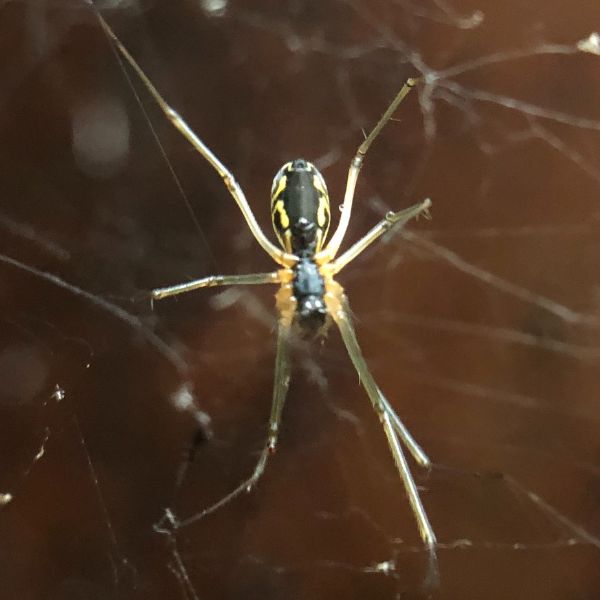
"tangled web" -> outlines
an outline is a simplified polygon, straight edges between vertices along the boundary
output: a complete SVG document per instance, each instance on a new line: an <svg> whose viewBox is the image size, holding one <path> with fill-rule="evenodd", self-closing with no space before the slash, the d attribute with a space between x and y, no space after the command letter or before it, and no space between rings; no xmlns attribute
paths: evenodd
<svg viewBox="0 0 600 600"><path fill-rule="evenodd" d="M434 220L410 225L363 254L340 278L351 300L362 349L379 384L436 465L428 474L413 469L439 542L440 586L424 588L426 557L376 417L333 330L324 344L298 344L279 448L257 489L209 514L202 513L248 476L264 441L271 391L274 353L272 288L207 290L151 306L147 290L205 275L264 271L270 268L220 181L168 124L135 79L128 80L85 1L0 2L6 60L2 70L2 200L0 394L0 553L6 598L424 598L574 598L594 595L600 570L600 478L597 401L600 352L597 271L600 174L600 39L591 24L600 22L600 7L515 3L392 0L136 2L117 0L96 3L158 88L239 179L262 226L267 230L269 181L282 163L299 155L314 161L326 177L333 201L341 196L348 164L360 140L408 76L423 79L374 145L361 174L348 238L354 241L388 211L432 197Z"/></svg>

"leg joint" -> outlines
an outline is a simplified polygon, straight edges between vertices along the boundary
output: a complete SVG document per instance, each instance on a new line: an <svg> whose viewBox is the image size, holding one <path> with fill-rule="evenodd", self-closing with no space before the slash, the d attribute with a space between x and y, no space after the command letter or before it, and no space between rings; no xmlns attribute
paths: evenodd
<svg viewBox="0 0 600 600"><path fill-rule="evenodd" d="M233 176L229 173L223 173L222 176L223 181L229 192L233 194L237 193L239 187L236 181Z"/></svg>
<svg viewBox="0 0 600 600"><path fill-rule="evenodd" d="M357 170L361 169L364 158L365 155L368 148L363 149L362 145L358 151L354 158L352 160L351 167Z"/></svg>

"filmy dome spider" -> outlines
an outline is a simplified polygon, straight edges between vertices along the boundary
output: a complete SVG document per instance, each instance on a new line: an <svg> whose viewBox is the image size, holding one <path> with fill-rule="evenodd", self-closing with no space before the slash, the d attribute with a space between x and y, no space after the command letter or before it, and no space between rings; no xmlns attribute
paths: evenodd
<svg viewBox="0 0 600 600"><path fill-rule="evenodd" d="M282 411L290 379L290 335L293 328L309 336L323 330L332 319L336 323L351 360L381 422L393 457L407 494L421 537L431 556L435 556L436 540L402 449L402 442L418 464L428 469L431 465L430 460L413 438L377 385L362 355L350 317L349 304L342 287L333 277L383 234L395 226L400 226L422 213L426 215L431 203L429 199L399 212L390 212L365 235L341 255L337 256L349 223L356 183L367 150L417 81L408 79L373 129L359 147L350 164L339 223L330 240L325 243L330 223L330 203L325 181L314 165L303 159L292 160L284 165L275 176L271 191L271 214L274 230L281 247L274 245L265 235L258 224L242 190L230 172L176 112L166 102L118 38L90 0L86 0L94 10L104 31L139 78L170 121L217 172L240 209L254 238L281 268L273 272L238 275L216 275L152 291L152 298L158 300L201 288L228 285L279 284L275 302L278 313L278 331L272 404L266 443L250 477L218 502L177 525L182 526L204 517L255 485L264 472L269 456L275 450Z"/></svg>

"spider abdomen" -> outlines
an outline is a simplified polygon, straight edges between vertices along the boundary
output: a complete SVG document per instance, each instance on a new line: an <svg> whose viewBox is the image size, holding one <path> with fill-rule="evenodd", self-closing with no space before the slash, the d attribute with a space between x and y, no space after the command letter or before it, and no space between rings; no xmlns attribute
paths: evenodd
<svg viewBox="0 0 600 600"><path fill-rule="evenodd" d="M297 254L301 252L318 252L322 246L328 231L330 220L329 199L325 181L316 167L311 163L303 159L296 159L285 164L276 175L273 182L271 194L271 213L274 230L280 243L286 252Z"/></svg>
<svg viewBox="0 0 600 600"><path fill-rule="evenodd" d="M298 323L302 329L313 331L320 329L325 323L327 315L327 308L324 301L325 287L324 280L317 265L312 258L302 256L293 269L294 274L293 281L293 293L297 303L296 313Z"/></svg>

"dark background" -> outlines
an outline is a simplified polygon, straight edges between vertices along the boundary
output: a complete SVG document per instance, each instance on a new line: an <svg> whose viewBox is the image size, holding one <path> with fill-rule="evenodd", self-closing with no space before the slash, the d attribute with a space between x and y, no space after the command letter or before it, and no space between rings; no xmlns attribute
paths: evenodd
<svg viewBox="0 0 600 600"><path fill-rule="evenodd" d="M294 0L229 2L222 13L209 1L102 2L97 5L162 93L237 176L260 222L269 232L268 195L273 175L285 161L302 155L323 169L336 214L354 149L407 77L423 73L430 78L405 101L368 156L359 183L348 239L353 242L385 213L431 196L433 221L420 220L362 255L339 277L350 298L363 351L381 387L438 467L428 475L415 470L425 505L438 536L441 584L437 591L424 593L425 555L379 424L334 330L325 344L297 350L278 452L256 490L171 537L154 530L166 507L185 518L220 498L250 473L264 438L270 402L274 356L273 288L206 290L151 306L144 294L150 289L214 273L269 271L272 263L256 244L219 179L161 115L136 80L145 116L91 10L78 0L0 2L0 492L12 497L0 511L0 597L13 599L198 598L323 598L590 599L600 597L599 325L600 57L576 51L576 44L600 27L599 2L516 1ZM192 393L195 404L182 411L174 403ZM181 181L181 194L152 130ZM213 438L199 424L209 415Z"/></svg>

